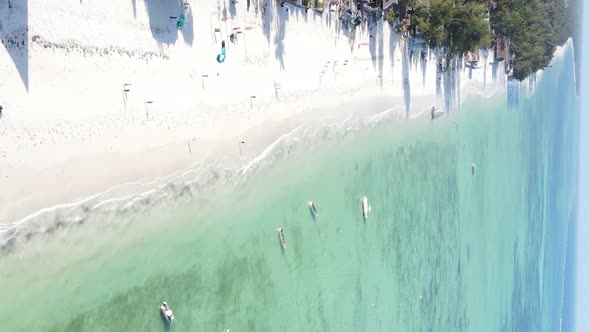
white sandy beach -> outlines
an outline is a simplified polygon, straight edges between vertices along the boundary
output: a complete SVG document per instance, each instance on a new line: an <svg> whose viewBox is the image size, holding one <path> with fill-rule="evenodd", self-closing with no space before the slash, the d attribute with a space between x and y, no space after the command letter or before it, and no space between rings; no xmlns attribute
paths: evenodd
<svg viewBox="0 0 590 332"><path fill-rule="evenodd" d="M6 231L14 223L42 209L83 200L118 186L107 197L125 197L131 192L150 190L154 183L165 183L168 175L215 162L229 168L250 167L268 153L267 148L286 134L303 131L311 125L317 128L354 119L367 122L395 113L396 117L430 119L429 108L434 104L440 112L456 107L469 93L489 94L505 90L506 80L501 62L494 65L491 52L475 69L459 68L453 80L437 75L435 55L428 53L422 62L415 46L411 48L382 21L372 28L360 28L350 39L342 30L335 12L326 10L322 13L269 1L264 16L246 8L246 0L234 5L221 2L219 12L215 1L192 1L185 27L178 32L169 16L180 15L181 5L173 1L111 1L83 0L69 2L13 1L13 8L0 7L0 33L4 46L0 47L0 104L5 108L0 123L0 222ZM216 61L223 39L226 43L227 57L223 64ZM230 31L239 31L236 44L229 42Z"/></svg>

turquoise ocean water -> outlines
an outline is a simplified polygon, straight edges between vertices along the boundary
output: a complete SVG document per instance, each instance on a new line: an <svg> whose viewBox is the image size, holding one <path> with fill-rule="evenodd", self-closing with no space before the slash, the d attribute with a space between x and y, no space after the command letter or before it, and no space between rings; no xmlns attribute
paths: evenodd
<svg viewBox="0 0 590 332"><path fill-rule="evenodd" d="M559 331L567 225L575 207L578 116L571 56L566 56L541 77L533 94L520 93L517 100L500 94L490 99L470 97L459 111L432 121L426 118L386 121L371 129L322 142L280 160L240 185L223 188L190 202L171 202L127 217L113 216L108 220L91 220L82 226L57 230L48 235L34 237L13 252L0 256L0 331L226 331L371 331ZM171 328L163 322L156 307L165 299L174 310L177 320ZM368 219L363 222L359 199L366 194L373 209ZM284 226L288 248L282 251L276 229ZM314 219L306 204L313 198L320 214ZM471 175L471 163L477 164L477 175Z"/></svg>

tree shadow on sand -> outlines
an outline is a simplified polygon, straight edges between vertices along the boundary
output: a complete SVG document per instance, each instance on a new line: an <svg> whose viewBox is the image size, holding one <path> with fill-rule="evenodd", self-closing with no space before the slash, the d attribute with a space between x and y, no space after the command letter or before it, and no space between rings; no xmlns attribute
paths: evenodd
<svg viewBox="0 0 590 332"><path fill-rule="evenodd" d="M284 57L285 53L284 48L284 42L286 26L286 22L289 18L288 9L279 7L277 11L277 31L275 37L275 58L279 61L281 70L285 70Z"/></svg>
<svg viewBox="0 0 590 332"><path fill-rule="evenodd" d="M281 2L281 7L284 7L288 13L290 18L291 15L295 15L298 22L300 18L303 18L305 22L308 22L308 14L307 14L309 9L301 5L292 3L290 2L285 1Z"/></svg>
<svg viewBox="0 0 590 332"><path fill-rule="evenodd" d="M193 44L194 38L193 17L192 12L192 8L189 7L186 11L185 9L186 24L184 28L181 31L183 38L186 44L191 45Z"/></svg>
<svg viewBox="0 0 590 332"><path fill-rule="evenodd" d="M369 26L369 47L373 68L377 71L379 83L382 88L383 85L383 68L384 56L383 25L382 21L378 20L374 20Z"/></svg>
<svg viewBox="0 0 590 332"><path fill-rule="evenodd" d="M235 17L237 14L236 2L233 0L229 0L229 14L231 17Z"/></svg>
<svg viewBox="0 0 590 332"><path fill-rule="evenodd" d="M130 0L132 1L133 15L135 19L137 16L137 6L136 1L138 0Z"/></svg>
<svg viewBox="0 0 590 332"><path fill-rule="evenodd" d="M390 25L389 34L389 58L391 62L391 67L395 67L395 54L396 46L400 47L401 40L401 36L400 34L395 32L394 27L393 29Z"/></svg>
<svg viewBox="0 0 590 332"><path fill-rule="evenodd" d="M404 94L404 101L405 105L406 115L409 115L410 109L411 95L410 91L409 70L410 60L408 54L408 49L407 40L401 43L402 57L401 62L402 60L402 76L403 84L402 86Z"/></svg>
<svg viewBox="0 0 590 332"><path fill-rule="evenodd" d="M266 38L269 45L270 45L271 26L273 19L273 12L272 7L269 0L264 0L260 8L263 24L263 33Z"/></svg>
<svg viewBox="0 0 590 332"><path fill-rule="evenodd" d="M384 64L384 57L385 59L384 50L383 29L383 25L382 21L378 23L378 46L377 50L378 62L377 68L378 67L379 78L379 83L381 88L383 88L383 84Z"/></svg>
<svg viewBox="0 0 590 332"><path fill-rule="evenodd" d="M371 57L373 68L376 69L377 59L377 39L378 29L376 25L372 24L368 27L369 33L369 49Z"/></svg>
<svg viewBox="0 0 590 332"><path fill-rule="evenodd" d="M28 0L13 1L10 6L2 4L3 5L0 9L0 39L2 44L10 56L27 91L29 90L29 70L28 53L29 49L28 28Z"/></svg>
<svg viewBox="0 0 590 332"><path fill-rule="evenodd" d="M178 0L144 0L149 20L150 29L153 37L158 43L167 45L174 44L178 38L178 29L176 25L178 18L184 12L185 18L185 24L181 31L183 35L184 40L187 44L192 45L194 38L193 23L192 12L190 8L183 10L182 1ZM134 16L135 14L135 0L132 0L134 4Z"/></svg>
<svg viewBox="0 0 590 332"><path fill-rule="evenodd" d="M455 67L455 59L452 59L451 65L447 67L443 75L443 91L444 103L446 111L449 112L454 105L453 101L455 100L456 94L456 79L457 71Z"/></svg>

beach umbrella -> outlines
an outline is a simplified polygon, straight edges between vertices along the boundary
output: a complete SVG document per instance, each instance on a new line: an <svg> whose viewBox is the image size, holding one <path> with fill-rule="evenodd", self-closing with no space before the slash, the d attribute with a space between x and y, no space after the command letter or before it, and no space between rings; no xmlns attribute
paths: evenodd
<svg viewBox="0 0 590 332"><path fill-rule="evenodd" d="M219 63L223 63L225 61L226 55L225 41L222 41L221 53L217 55L217 60Z"/></svg>

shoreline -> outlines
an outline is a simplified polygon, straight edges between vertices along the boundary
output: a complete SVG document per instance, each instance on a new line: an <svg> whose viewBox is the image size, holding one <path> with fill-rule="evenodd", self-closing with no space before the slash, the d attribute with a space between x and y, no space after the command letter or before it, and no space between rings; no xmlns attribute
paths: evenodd
<svg viewBox="0 0 590 332"><path fill-rule="evenodd" d="M187 188L196 194L212 186L240 183L253 173L278 160L285 158L292 152L314 142L317 135L333 131L329 136L321 139L329 139L377 125L381 120L389 118L405 119L405 114L401 111L402 105L359 111L350 110L345 118L338 115L342 107L311 109L306 113L293 115L283 120L267 121L244 131L244 137L248 137L247 146L242 149L243 155L239 155L238 139L217 142L209 148L193 146L191 153L204 155L201 159L189 158L185 140L130 155L107 154L88 159L70 160L65 170L61 164L46 170L49 175L41 174L28 183L31 189L38 187L41 180L46 179L61 170L64 178L76 183L75 189L65 193L62 187L52 187L56 192L45 190L33 205L34 198L21 205L19 210L17 204L5 207L4 213L18 216L11 222L3 222L2 235L8 235L11 228L21 224L38 223L37 230L41 231L53 228L56 223L62 226L69 222L81 223L97 208L104 207L107 213L131 207L134 201L147 200L156 205L158 200L151 197L170 198L167 194L161 195L157 192L168 188ZM104 170L98 165L107 165L114 170L103 178L97 176ZM309 112L319 115L321 124L309 122ZM401 98L380 98L382 106L394 100ZM151 164L143 163L154 155L162 156ZM141 163L141 167L129 170L124 165ZM0 239L2 248L9 243L9 237ZM347 105L361 106L365 101L360 100ZM426 108L430 101L426 98L420 102ZM27 187L27 183L19 180L21 190ZM24 227L33 234L35 227ZM260 130L271 125L273 130ZM175 191L170 191L170 195L174 197Z"/></svg>
<svg viewBox="0 0 590 332"><path fill-rule="evenodd" d="M0 239L0 251L10 252L19 245L19 239L28 238L38 232L44 233L69 224L82 224L95 213L122 213L128 210L136 212L148 209L164 201L183 199L188 192L188 199L194 199L205 191L227 185L237 185L247 180L249 176L289 156L293 152L360 131L369 130L384 121L431 121L428 109L432 100L426 96L415 101L424 111L414 114L406 115L403 109L402 97L375 96L374 98L381 107L347 112L344 118L340 112L342 107L322 108L312 108L302 114L296 114L279 121L266 121L243 132L248 139L248 149L244 148L242 157L238 154L236 140L218 142L208 150L192 147L193 154L202 153L207 157L197 160L188 158L186 148L183 141L125 156L114 158L112 154L98 156L94 158L75 160L67 163L71 170L64 170L63 175L79 185L71 196L58 196L61 188L57 188L55 197L51 192L44 191L45 197L38 199L39 208L30 213L31 202L24 205L20 217L12 222L4 223ZM148 161L152 155L163 155L168 164L162 165L162 158L152 164L142 164L141 173L129 172L122 174L121 170L133 160ZM97 165L106 164L119 172L112 176L97 180L92 172L100 172ZM369 101L362 100L342 102L352 108L360 107ZM319 116L321 123L312 125L309 112ZM19 231L22 224L27 234L12 233L13 229ZM75 171L80 169L84 172L78 175L81 182L75 180ZM492 98L496 93L487 96L474 94L475 97ZM96 181L83 181L82 177L92 177ZM39 182L32 180L31 188L38 186ZM47 171L63 170L60 165ZM260 130L271 125L275 130ZM45 200L50 195L54 201ZM169 160L172 155L177 158Z"/></svg>
<svg viewBox="0 0 590 332"><path fill-rule="evenodd" d="M281 136L300 126L317 125L316 131L328 119L340 124L352 119L358 123L376 121L389 114L378 115L394 107L398 108L402 117L415 118L427 113L432 104L446 112L459 106L469 94L476 92L483 96L506 90L505 75L494 72L503 66L490 66L486 57L479 69L464 68L461 61L455 71L444 75L437 73L435 56L430 51L424 63L408 56L407 48L419 50L390 32L387 24L380 23L378 36L368 43L361 42L369 38L367 30L357 31L358 46L349 49L346 43L333 46L324 44L336 34L324 27L330 14L326 12L320 19L313 13L306 20L287 21L282 28L294 34L315 31L318 36L309 38L307 45L304 40L284 37L285 44L292 42L302 51L267 62L248 65L248 57L243 57L241 62L228 62L218 69L221 75L205 87L201 80L194 78L205 69L190 66L188 81L181 65L167 76L171 80L132 88L145 94L179 78L188 83L164 100L169 101L181 95L191 96L171 104L165 110L155 102L152 111L137 98L129 97L128 112L119 111L120 105L112 109L104 105L121 104L120 96L101 105L101 95L94 96L99 106L85 103L95 110L85 114L76 114L76 104L51 116L38 117L38 105L27 112L5 115L0 124L0 177L3 181L0 191L0 237L6 238L14 225L40 213L52 213L56 206L78 207L104 196L107 201L119 196L133 200L158 187L177 174L205 171L209 165L219 165L209 175L218 179L235 179L235 172L248 160L266 161L259 156ZM317 70L298 59L309 46L320 47L326 54L313 61L324 72L317 83ZM275 101L272 89L256 90L256 98L246 98L252 90L244 90L245 86L259 84L272 78L280 82L279 100ZM175 44L165 49L175 61L193 55L197 49L211 48L204 43L194 46L196 50ZM105 58L67 54L81 66L105 63ZM45 56L43 65L32 65L40 70L47 70L52 61L62 61L62 54L49 51L36 55ZM277 45L265 45L265 38L259 38L259 53L278 51ZM14 98L8 105L19 103L23 90L13 84ZM302 72L277 70L281 59ZM24 99L23 108L40 95L34 91ZM390 44L389 54L373 53L385 44ZM70 92L66 86L58 89L65 101ZM271 14L279 21L281 7L273 8ZM377 100L390 106L366 105ZM256 40L249 36L249 53ZM40 224L39 230L56 226ZM201 65L207 67L211 60L203 60ZM269 41L278 34L272 29ZM356 108L343 114L342 108ZM194 96L186 91L200 91ZM220 85L233 81L230 87ZM113 75L114 71L107 71L104 75ZM104 113L96 113L97 106ZM202 168L190 168L200 164ZM245 22L252 18L241 18Z"/></svg>

